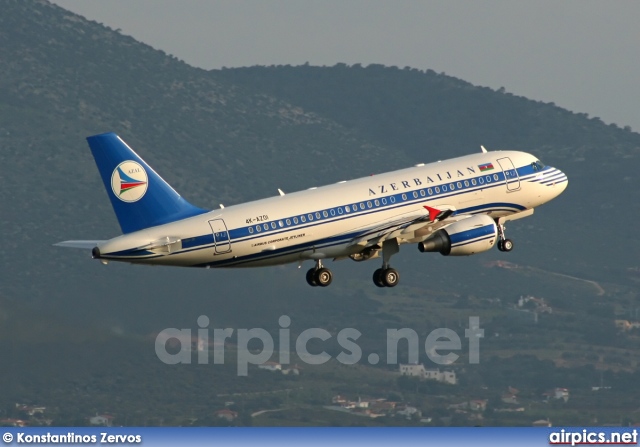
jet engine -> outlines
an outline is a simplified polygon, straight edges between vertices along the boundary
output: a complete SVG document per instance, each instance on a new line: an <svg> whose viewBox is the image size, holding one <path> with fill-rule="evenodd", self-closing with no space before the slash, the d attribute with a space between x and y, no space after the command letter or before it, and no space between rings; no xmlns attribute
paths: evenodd
<svg viewBox="0 0 640 447"><path fill-rule="evenodd" d="M418 248L420 252L438 252L444 255L461 256L470 255L488 250L492 248L498 238L497 231L497 226L493 219L487 215L476 215L456 222L436 231L424 241L418 244Z"/></svg>

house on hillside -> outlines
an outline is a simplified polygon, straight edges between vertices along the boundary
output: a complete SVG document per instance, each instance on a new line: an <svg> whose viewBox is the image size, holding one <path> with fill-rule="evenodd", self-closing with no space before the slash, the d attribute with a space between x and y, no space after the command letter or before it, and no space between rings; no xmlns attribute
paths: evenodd
<svg viewBox="0 0 640 447"><path fill-rule="evenodd" d="M269 361L258 365L258 368L261 369L274 372L277 371L282 371L282 365L276 362Z"/></svg>
<svg viewBox="0 0 640 447"><path fill-rule="evenodd" d="M550 399L562 400L566 403L569 399L570 394L568 389L564 388L556 388L552 390L544 393L543 394L544 399L547 401Z"/></svg>
<svg viewBox="0 0 640 447"><path fill-rule="evenodd" d="M418 377L422 380L433 380L452 385L457 385L457 379L455 371L449 370L440 371L440 369L427 369L421 364L399 364L399 371L401 375L405 375L413 377Z"/></svg>
<svg viewBox="0 0 640 447"><path fill-rule="evenodd" d="M238 417L238 413L227 408L225 408L215 412L214 415L217 418L224 419L229 422L233 421Z"/></svg>
<svg viewBox="0 0 640 447"><path fill-rule="evenodd" d="M42 414L46 411L46 407L40 406L33 406L17 403L16 402L15 406L18 411L28 414L30 416L32 416L36 414Z"/></svg>
<svg viewBox="0 0 640 447"><path fill-rule="evenodd" d="M97 414L94 416L89 418L89 421L90 425L101 426L110 427L112 426L112 422L114 418L113 416L106 414L99 415Z"/></svg>
<svg viewBox="0 0 640 447"><path fill-rule="evenodd" d="M537 420L532 423L532 426L537 427L552 427L552 424L549 419L540 419L542 420Z"/></svg>
<svg viewBox="0 0 640 447"><path fill-rule="evenodd" d="M9 427L25 427L29 424L25 421L20 419L8 418L4 418L6 419L0 419L0 426Z"/></svg>

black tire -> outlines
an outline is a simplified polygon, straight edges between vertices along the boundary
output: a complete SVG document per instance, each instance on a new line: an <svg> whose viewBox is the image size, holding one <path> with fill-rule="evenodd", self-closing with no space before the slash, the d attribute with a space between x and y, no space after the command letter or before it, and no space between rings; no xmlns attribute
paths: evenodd
<svg viewBox="0 0 640 447"><path fill-rule="evenodd" d="M321 268L316 270L314 276L314 280L317 285L322 287L326 287L331 284L332 280L332 272L327 268Z"/></svg>
<svg viewBox="0 0 640 447"><path fill-rule="evenodd" d="M373 280L374 284L378 287L385 287L385 285L382 278L383 270L382 268L375 270L373 276Z"/></svg>
<svg viewBox="0 0 640 447"><path fill-rule="evenodd" d="M501 239L500 239L497 244L497 246L498 250L502 252L504 251L504 247L503 242L505 242Z"/></svg>
<svg viewBox="0 0 640 447"><path fill-rule="evenodd" d="M386 268L383 272L381 276L383 284L387 287L395 287L399 282L399 273L395 269L391 268Z"/></svg>
<svg viewBox="0 0 640 447"><path fill-rule="evenodd" d="M509 239L505 239L502 244L503 251L505 252L509 252L513 250L514 246L513 241Z"/></svg>
<svg viewBox="0 0 640 447"><path fill-rule="evenodd" d="M309 285L313 287L319 286L318 285L316 281L315 276L316 268L312 268L306 272L306 280Z"/></svg>

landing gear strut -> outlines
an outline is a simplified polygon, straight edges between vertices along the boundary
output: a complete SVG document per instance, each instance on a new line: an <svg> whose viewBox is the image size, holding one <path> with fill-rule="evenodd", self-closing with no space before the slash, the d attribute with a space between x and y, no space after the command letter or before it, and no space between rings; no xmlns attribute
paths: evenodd
<svg viewBox="0 0 640 447"><path fill-rule="evenodd" d="M498 222L497 225L499 239L497 244L499 251L505 252L509 252L513 250L514 246L513 241L505 237L505 226Z"/></svg>
<svg viewBox="0 0 640 447"><path fill-rule="evenodd" d="M323 267L321 259L316 261L316 266L307 271L306 275L306 279L308 284L314 287L318 286L322 287L326 287L331 284L333 275L331 271L327 268Z"/></svg>
<svg viewBox="0 0 640 447"><path fill-rule="evenodd" d="M382 245L383 257L383 262L382 267L374 271L373 278L374 284L378 287L395 287L399 282L399 272L389 266L389 261L392 255L393 255L399 251L399 247L397 239L385 240Z"/></svg>

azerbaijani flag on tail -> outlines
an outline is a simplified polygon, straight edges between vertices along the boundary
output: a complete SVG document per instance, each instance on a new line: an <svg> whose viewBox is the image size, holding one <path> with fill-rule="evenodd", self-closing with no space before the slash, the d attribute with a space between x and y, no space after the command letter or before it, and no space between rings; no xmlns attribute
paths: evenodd
<svg viewBox="0 0 640 447"><path fill-rule="evenodd" d="M478 165L480 172L482 172L489 171L494 169L494 167L492 163L485 163L487 164Z"/></svg>

